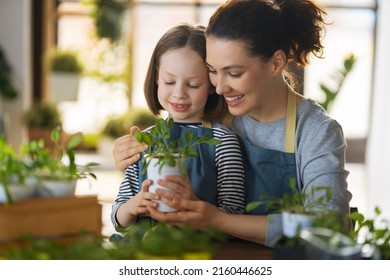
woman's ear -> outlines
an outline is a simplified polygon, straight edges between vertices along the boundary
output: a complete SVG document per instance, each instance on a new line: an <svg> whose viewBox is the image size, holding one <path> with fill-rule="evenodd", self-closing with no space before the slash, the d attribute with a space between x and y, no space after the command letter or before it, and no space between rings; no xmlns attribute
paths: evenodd
<svg viewBox="0 0 390 280"><path fill-rule="evenodd" d="M272 66L273 68L273 72L274 76L276 76L280 74L285 68L287 64L287 61L285 52L281 50L277 50L274 54L271 59Z"/></svg>

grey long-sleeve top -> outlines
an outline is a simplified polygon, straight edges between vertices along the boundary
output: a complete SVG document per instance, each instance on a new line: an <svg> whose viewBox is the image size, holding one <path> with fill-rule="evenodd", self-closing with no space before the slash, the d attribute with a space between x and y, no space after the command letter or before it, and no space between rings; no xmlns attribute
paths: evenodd
<svg viewBox="0 0 390 280"><path fill-rule="evenodd" d="M317 186L328 186L333 188L332 198L328 206L330 209L339 210L345 213L349 213L349 203L352 197L351 193L347 189L347 177L349 173L345 168L345 152L347 147L342 128L339 123L330 117L314 100L306 98L298 104L297 113L297 121L295 141L295 147L297 183L300 190ZM259 122L246 115L241 117L236 117L233 119L232 126L233 131L242 137L247 136L252 144L265 148L275 150L284 151L285 143L285 118L270 122L265 123ZM273 247L282 234L282 223L280 214L269 215L270 221L267 226L266 245Z"/></svg>

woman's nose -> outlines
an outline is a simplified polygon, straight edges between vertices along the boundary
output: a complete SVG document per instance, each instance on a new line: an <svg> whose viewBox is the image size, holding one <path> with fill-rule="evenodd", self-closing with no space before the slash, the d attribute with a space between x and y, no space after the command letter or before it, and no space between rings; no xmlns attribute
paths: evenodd
<svg viewBox="0 0 390 280"><path fill-rule="evenodd" d="M225 80L221 77L217 79L215 84L216 92L216 93L221 95L225 93L229 90L229 87Z"/></svg>

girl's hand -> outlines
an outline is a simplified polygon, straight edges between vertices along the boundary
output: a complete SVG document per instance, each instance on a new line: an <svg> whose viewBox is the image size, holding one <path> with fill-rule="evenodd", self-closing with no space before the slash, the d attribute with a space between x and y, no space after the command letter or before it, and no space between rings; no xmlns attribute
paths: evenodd
<svg viewBox="0 0 390 280"><path fill-rule="evenodd" d="M149 214L149 212L147 208L147 206L153 207L157 207L158 205L157 203L152 200L157 200L161 198L156 194L152 193L149 192L149 188L153 182L151 181L153 180L148 179L143 182L142 185L141 189L139 193L132 198L134 199L129 200L130 211L133 216L145 215Z"/></svg>
<svg viewBox="0 0 390 280"><path fill-rule="evenodd" d="M188 176L182 176L170 175L165 177L165 179L162 179L158 180L158 184L167 188L173 191L174 193L168 191L165 191L161 189L156 189L156 193L163 197L165 197L168 199L172 199L175 192L175 194L176 194L185 199L198 200L193 190L192 185L190 181Z"/></svg>
<svg viewBox="0 0 390 280"><path fill-rule="evenodd" d="M129 166L136 162L140 159L140 152L147 149L147 146L139 143L134 136L135 131L139 130L139 128L135 126L130 128L129 134L128 134L116 139L114 142L114 147L112 152L114 157L115 165L119 170L123 172Z"/></svg>

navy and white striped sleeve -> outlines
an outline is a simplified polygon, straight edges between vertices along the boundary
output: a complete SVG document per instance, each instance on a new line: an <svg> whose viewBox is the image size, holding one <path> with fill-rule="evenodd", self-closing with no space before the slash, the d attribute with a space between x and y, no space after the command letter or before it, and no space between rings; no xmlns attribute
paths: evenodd
<svg viewBox="0 0 390 280"><path fill-rule="evenodd" d="M118 194L116 198L112 207L111 218L112 223L116 230L120 228L118 221L117 223L116 215L118 208L124 203L129 200L136 195L139 191L139 179L138 181L139 168L137 162L127 168L125 171L125 176L120 186Z"/></svg>

